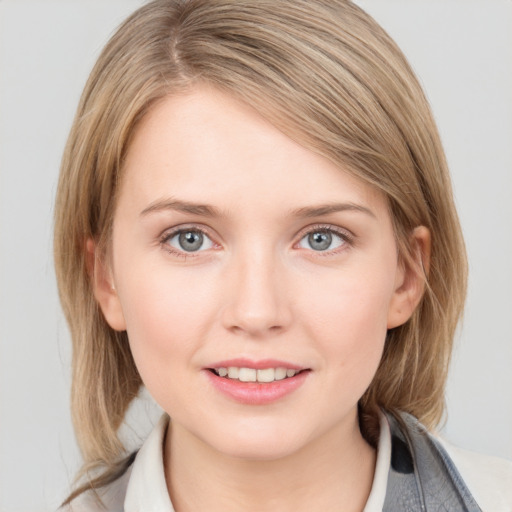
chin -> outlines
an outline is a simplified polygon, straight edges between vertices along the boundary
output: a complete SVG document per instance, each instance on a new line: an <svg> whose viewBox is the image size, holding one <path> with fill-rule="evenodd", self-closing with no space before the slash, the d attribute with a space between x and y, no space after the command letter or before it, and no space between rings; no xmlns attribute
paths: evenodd
<svg viewBox="0 0 512 512"><path fill-rule="evenodd" d="M234 458L255 461L271 461L285 458L301 450L306 444L306 437L297 432L290 432L289 425L286 429L279 425L259 424L258 423L231 430L224 429L217 433L215 440L211 439L209 444L225 455Z"/></svg>
<svg viewBox="0 0 512 512"><path fill-rule="evenodd" d="M259 442L254 440L249 440L246 442L233 443L229 446L222 446L220 451L225 455L232 458L249 461L254 461L267 462L284 459L294 454L299 451L301 446L289 442L284 443L273 439L270 441L263 441Z"/></svg>

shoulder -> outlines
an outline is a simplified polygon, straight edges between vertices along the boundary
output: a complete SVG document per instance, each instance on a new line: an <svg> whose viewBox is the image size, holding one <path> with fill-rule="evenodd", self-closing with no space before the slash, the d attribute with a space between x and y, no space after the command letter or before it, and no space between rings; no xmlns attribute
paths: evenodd
<svg viewBox="0 0 512 512"><path fill-rule="evenodd" d="M512 461L484 455L461 449L452 445L445 440L437 438L445 449L473 496L484 512L512 512Z"/></svg>
<svg viewBox="0 0 512 512"><path fill-rule="evenodd" d="M163 443L169 419L164 413L140 449L126 460L131 464L123 471L122 475L103 487L82 493L69 504L61 508L58 512L121 512L125 510L138 510L142 511L155 510L164 510L172 512L173 508L167 490L163 461Z"/></svg>
<svg viewBox="0 0 512 512"><path fill-rule="evenodd" d="M58 512L122 512L124 509L124 501L132 469L130 466L123 475L111 483L94 492L92 491L87 491L81 494L69 504L62 507Z"/></svg>
<svg viewBox="0 0 512 512"><path fill-rule="evenodd" d="M400 491L403 482L402 473L411 473L411 469L416 473L422 489L423 499L434 506L434 510L447 509L445 503L464 503L469 510L480 510L484 512L512 512L512 462L494 457L478 454L455 447L440 437L430 432L410 414L401 412L397 414L387 414L392 436L392 455L389 476ZM397 457L393 457L395 436L398 440L397 445L400 449ZM407 451L402 448L407 447L410 454L407 458ZM397 461L401 463L397 469ZM442 508L437 507L441 502ZM390 481L388 477L388 489Z"/></svg>

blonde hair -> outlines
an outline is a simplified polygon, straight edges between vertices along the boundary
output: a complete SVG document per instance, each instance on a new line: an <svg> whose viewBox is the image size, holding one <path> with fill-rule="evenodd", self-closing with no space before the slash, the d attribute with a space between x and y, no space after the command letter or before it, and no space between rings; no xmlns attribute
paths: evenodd
<svg viewBox="0 0 512 512"><path fill-rule="evenodd" d="M156 0L139 9L121 25L101 54L86 84L64 154L56 201L55 222L55 261L61 301L70 327L73 344L72 416L84 463L82 475L93 469L102 473L71 496L89 487L98 488L115 478L125 467L123 446L117 434L128 407L142 384L124 332L116 332L108 326L95 300L86 259L86 241L92 238L104 249L108 244L125 153L138 122L159 99L204 81L249 104L295 140L383 192L388 199L400 254L405 264L414 265L410 234L417 225L427 226L433 236L426 292L411 319L406 324L389 331L381 364L368 390L360 400L362 424L370 441L376 441L372 423L377 407L410 412L431 428L440 421L444 406L444 389L455 329L462 311L466 288L466 260L461 231L453 201L449 175L439 136L423 91L399 48L375 21L350 1L341 0Z"/></svg>

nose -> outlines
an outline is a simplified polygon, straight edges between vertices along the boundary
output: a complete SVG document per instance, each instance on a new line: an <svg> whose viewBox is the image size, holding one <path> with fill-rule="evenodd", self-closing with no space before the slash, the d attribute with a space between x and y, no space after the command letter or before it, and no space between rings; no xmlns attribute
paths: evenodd
<svg viewBox="0 0 512 512"><path fill-rule="evenodd" d="M232 332L258 338L267 337L286 330L291 322L291 307L289 289L286 285L284 266L271 251L261 251L247 250L238 255L231 264L227 274L225 305L223 312L223 326Z"/></svg>

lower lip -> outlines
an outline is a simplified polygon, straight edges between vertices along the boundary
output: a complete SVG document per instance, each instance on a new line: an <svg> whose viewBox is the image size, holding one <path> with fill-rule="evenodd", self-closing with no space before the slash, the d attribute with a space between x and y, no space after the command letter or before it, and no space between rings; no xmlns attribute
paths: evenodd
<svg viewBox="0 0 512 512"><path fill-rule="evenodd" d="M230 398L240 403L250 405L263 405L275 402L290 394L299 388L304 382L311 371L303 371L293 377L287 378L269 383L247 382L242 382L238 380L221 377L208 370L204 370L213 386L219 391Z"/></svg>

